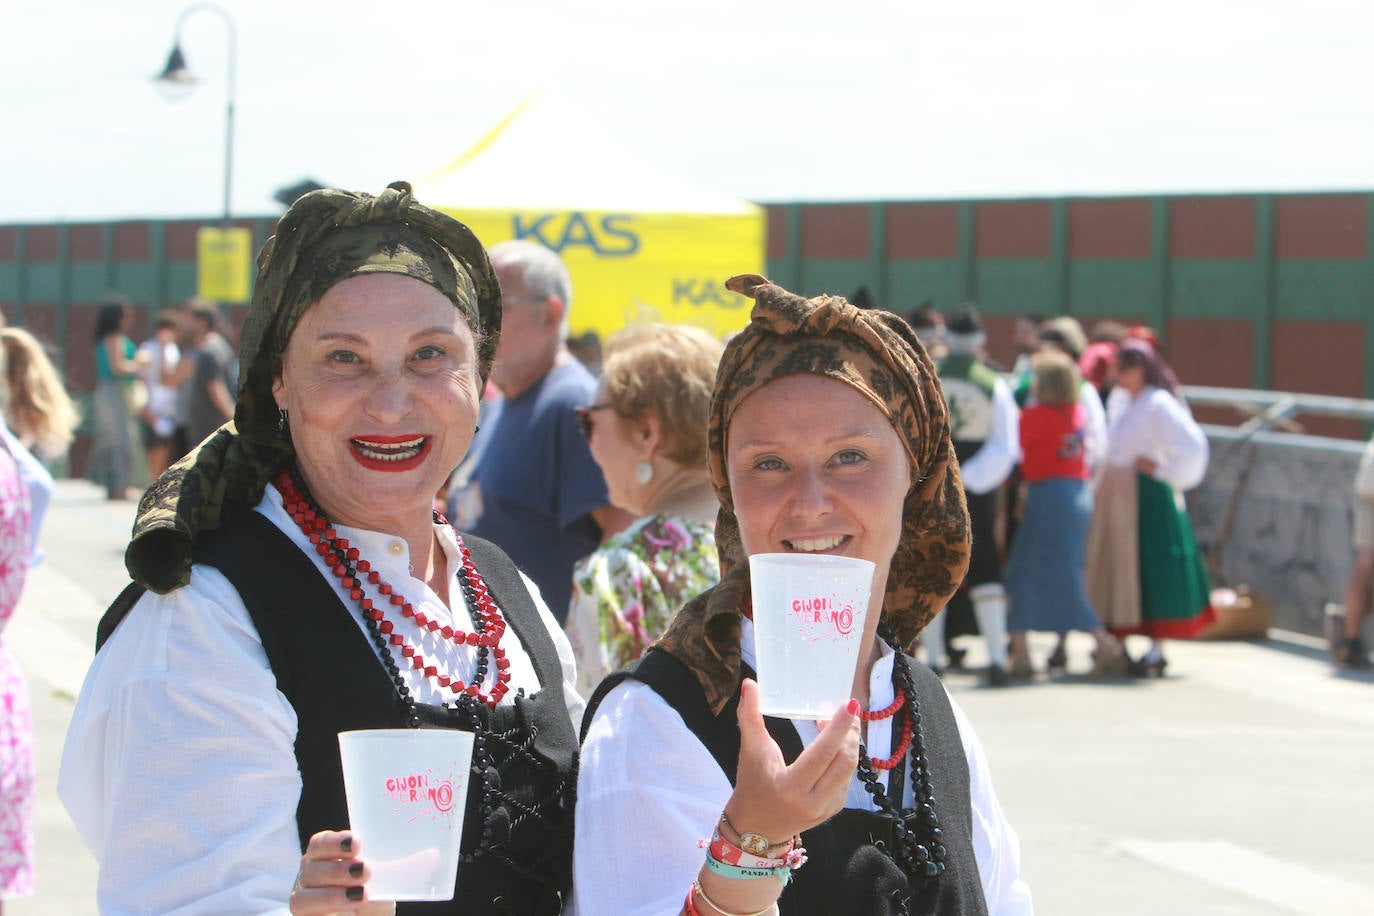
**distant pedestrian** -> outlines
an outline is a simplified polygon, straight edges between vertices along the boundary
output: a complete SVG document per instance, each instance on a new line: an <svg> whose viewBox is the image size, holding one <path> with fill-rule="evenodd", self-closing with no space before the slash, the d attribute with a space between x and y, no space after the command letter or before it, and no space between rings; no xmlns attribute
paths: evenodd
<svg viewBox="0 0 1374 916"><path fill-rule="evenodd" d="M1367 650L1361 638L1361 627L1369 606L1371 588L1374 588L1374 437L1364 450L1355 482L1354 517L1354 539L1355 556L1345 595L1345 612L1343 638L1334 651L1337 665L1355 669L1367 669L1371 665Z"/></svg>
<svg viewBox="0 0 1374 916"><path fill-rule="evenodd" d="M1140 673L1160 676L1165 668L1162 639L1195 637L1215 616L1210 604L1210 585L1180 494L1200 484L1206 472L1209 451L1206 437L1176 395L1172 375L1147 341L1129 338L1121 344L1117 366L1118 386L1109 399L1106 468L1098 485L1087 558L1088 596L1107 627L1118 636L1141 634L1151 637L1149 652L1135 665Z"/></svg>
<svg viewBox="0 0 1374 916"><path fill-rule="evenodd" d="M176 410L177 389L163 380L175 371L181 357L177 341L181 324L174 310L166 310L159 315L153 336L138 347L144 364L142 375L148 391L148 401L139 418L141 437L147 461L149 476L155 480L165 471L173 457L172 453L177 423Z"/></svg>
<svg viewBox="0 0 1374 916"><path fill-rule="evenodd" d="M100 307L95 328L96 387L92 399L93 448L87 475L90 480L104 487L109 500L126 500L132 472L134 441L133 407L141 407L134 399L140 366L135 362L136 346L127 332L131 316L127 300L122 297L111 297Z"/></svg>
<svg viewBox="0 0 1374 916"><path fill-rule="evenodd" d="M1093 501L1089 480L1091 471L1087 458L1088 413L1080 399L1082 392L1076 364L1068 355L1053 349L1037 353L1031 360L1032 377L1029 401L1019 420L1020 442L1023 455L1022 476L1026 486L1025 511L1011 546L1004 579L1010 602L1011 657L1010 672L1014 678L1028 678L1033 671L1026 640L1027 631L1054 632L1062 636L1072 630L1092 632L1099 639L1094 675L1125 674L1126 664L1119 643L1104 629L1085 592L1084 557Z"/></svg>
<svg viewBox="0 0 1374 916"><path fill-rule="evenodd" d="M948 406L953 444L958 459L972 527L972 557L963 588L927 626L922 638L931 668L939 668L945 642L947 617L951 635L965 631L959 618L973 617L984 639L989 658L986 680L989 686L1003 686L1007 683L1006 658L1007 603L1001 577L1002 562L998 542L998 490L1012 472L1018 453L1017 429L1018 411L1010 387L982 357L986 337L978 311L968 303L946 318L944 338L948 353L935 364ZM959 606L972 604L971 614Z"/></svg>
<svg viewBox="0 0 1374 916"><path fill-rule="evenodd" d="M181 428L179 437L188 451L196 447L232 417L235 409L234 393L238 388L239 365L234 349L220 332L220 310L215 303L202 300L193 300L189 305L190 319L189 354L184 353L176 368L163 378L166 384L183 389L180 393Z"/></svg>

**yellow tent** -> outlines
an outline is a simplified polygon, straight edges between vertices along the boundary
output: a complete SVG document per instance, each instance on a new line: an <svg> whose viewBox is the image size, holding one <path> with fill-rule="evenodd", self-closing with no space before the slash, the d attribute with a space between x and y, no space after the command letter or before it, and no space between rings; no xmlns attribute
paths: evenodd
<svg viewBox="0 0 1374 916"><path fill-rule="evenodd" d="M686 182L643 161L618 138L596 129L565 105L543 97L519 106L475 145L441 170L415 183L417 199L464 220L487 246L514 237L539 242L559 252L572 274L574 292L569 324L574 335L593 329L605 338L627 324L651 320L696 324L721 337L744 326L748 316L747 299L724 289L723 280L737 273L764 273L766 219L761 207Z"/></svg>

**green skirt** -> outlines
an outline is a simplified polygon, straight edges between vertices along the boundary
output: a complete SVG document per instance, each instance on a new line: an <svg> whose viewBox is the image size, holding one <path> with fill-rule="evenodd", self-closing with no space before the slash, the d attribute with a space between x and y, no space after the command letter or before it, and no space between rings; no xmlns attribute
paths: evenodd
<svg viewBox="0 0 1374 916"><path fill-rule="evenodd" d="M1137 626L1117 633L1140 633L1156 638L1192 639L1214 620L1215 614L1210 604L1210 581L1202 558L1197 548L1190 522L1173 488L1168 484L1143 474L1137 474L1138 524L1142 622Z"/></svg>

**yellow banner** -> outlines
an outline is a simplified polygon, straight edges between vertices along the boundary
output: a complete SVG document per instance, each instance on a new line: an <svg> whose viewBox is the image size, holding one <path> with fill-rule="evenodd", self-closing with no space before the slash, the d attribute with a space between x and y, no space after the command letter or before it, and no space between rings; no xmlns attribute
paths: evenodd
<svg viewBox="0 0 1374 916"><path fill-rule="evenodd" d="M469 226L485 246L516 237L540 243L558 252L572 274L574 292L569 325L574 336L595 329L603 340L626 325L651 321L694 324L721 338L747 324L750 300L724 289L724 280L738 273L764 273L766 218L762 210L742 215L443 208Z"/></svg>
<svg viewBox="0 0 1374 916"><path fill-rule="evenodd" d="M246 228L227 228L201 227L197 237L197 297L225 304L240 304L249 302L252 261L252 232Z"/></svg>

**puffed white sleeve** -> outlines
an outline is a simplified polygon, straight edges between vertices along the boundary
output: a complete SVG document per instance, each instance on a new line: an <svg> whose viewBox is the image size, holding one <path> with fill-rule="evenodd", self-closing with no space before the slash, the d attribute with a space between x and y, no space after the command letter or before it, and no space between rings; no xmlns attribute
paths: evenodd
<svg viewBox="0 0 1374 916"><path fill-rule="evenodd" d="M985 752L971 723L951 695L950 700L963 746L968 767L973 829L973 848L989 916L1033 916L1033 904L1029 888L1020 876L1020 854L1019 839L1005 816L995 791Z"/></svg>
<svg viewBox="0 0 1374 916"><path fill-rule="evenodd" d="M609 692L594 714L582 752L576 811L574 881L578 916L671 916L680 912L687 892L702 865L704 855L697 841L709 837L731 792L729 781L709 752L686 726L681 717L650 686L627 680Z"/></svg>
<svg viewBox="0 0 1374 916"><path fill-rule="evenodd" d="M98 906L102 914L165 913L189 914L284 913L301 852L295 816L301 789L294 748L298 724L293 708L278 690L258 635L237 592L217 570L196 565L189 585L168 595L144 594L91 664L70 723L60 766L58 793L86 843L99 861Z"/></svg>
<svg viewBox="0 0 1374 916"><path fill-rule="evenodd" d="M985 494L997 488L1006 480L1019 458L1019 412L1013 393L1005 381L999 377L995 381L993 393L993 424L989 437L969 460L960 464L960 474L964 488L970 493Z"/></svg>
<svg viewBox="0 0 1374 916"><path fill-rule="evenodd" d="M1106 411L1101 398L1096 389L1091 383L1084 381L1080 387L1080 403L1084 406L1085 419L1084 442L1086 463L1093 478L1097 477L1105 466L1107 435Z"/></svg>
<svg viewBox="0 0 1374 916"><path fill-rule="evenodd" d="M1207 438L1186 407L1165 391L1154 389L1150 395L1150 428L1155 441L1163 445L1165 456L1157 465L1154 476L1181 491L1187 491L1200 484L1206 473L1209 457L1209 447Z"/></svg>

